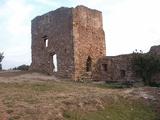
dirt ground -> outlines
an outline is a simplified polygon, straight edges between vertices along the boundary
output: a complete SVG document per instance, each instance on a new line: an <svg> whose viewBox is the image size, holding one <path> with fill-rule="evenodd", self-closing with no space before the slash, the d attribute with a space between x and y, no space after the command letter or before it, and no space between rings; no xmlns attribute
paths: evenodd
<svg viewBox="0 0 160 120"><path fill-rule="evenodd" d="M148 87L133 88L117 89L112 89L106 88L96 87L96 83L92 83L86 84L68 81L60 80L53 76L50 76L39 73L24 72L16 71L4 71L0 73L0 120L46 120L64 120L64 112L70 110L70 111L80 109L81 111L85 111L89 112L104 108L104 104L106 104L106 98L108 102L113 100L117 100L119 96L125 99L133 100L138 101L143 101L147 104L151 104L156 112L160 113L160 88Z"/></svg>

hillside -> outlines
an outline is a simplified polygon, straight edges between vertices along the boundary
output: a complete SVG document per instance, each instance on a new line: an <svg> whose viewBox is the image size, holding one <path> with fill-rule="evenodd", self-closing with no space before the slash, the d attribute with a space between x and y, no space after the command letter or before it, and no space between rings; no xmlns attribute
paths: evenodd
<svg viewBox="0 0 160 120"><path fill-rule="evenodd" d="M108 88L105 84L85 83L80 83L71 81L59 80L53 76L49 76L38 73L18 72L1 72L0 75L0 120L160 120L158 119L160 96L160 89L156 88L146 87L136 88L114 89Z"/></svg>

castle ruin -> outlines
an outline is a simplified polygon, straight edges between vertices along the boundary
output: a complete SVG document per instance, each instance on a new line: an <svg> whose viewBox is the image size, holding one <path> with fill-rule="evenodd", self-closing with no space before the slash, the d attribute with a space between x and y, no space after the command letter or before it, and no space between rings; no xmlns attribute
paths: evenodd
<svg viewBox="0 0 160 120"><path fill-rule="evenodd" d="M39 71L44 72L49 74L53 74L61 78L66 78L76 80L87 78L98 81L126 81L137 80L141 79L137 77L132 69L132 61L133 57L132 54L121 55L115 56L106 56L105 38L104 29L103 31L102 12L82 6L78 6L75 8L65 8L63 7L45 14L41 16L37 16L36 18L32 20L32 62L29 70L35 71ZM149 53L154 54L160 56L160 46L153 46ZM154 81L160 81L160 75L158 72L153 78ZM54 58L58 58L56 59L57 65L55 65Z"/></svg>
<svg viewBox="0 0 160 120"><path fill-rule="evenodd" d="M102 21L102 13L96 10L90 9L84 6L78 6L75 8L65 8L63 7L45 14L41 16L39 16L32 20L32 57L31 70L40 71L45 72L49 74L54 74L62 78L68 78L76 80L80 78L84 73L89 73L95 69L95 65L99 58L103 57L106 53L105 44L105 38ZM53 59L56 54L57 60L57 71L55 71L55 67Z"/></svg>

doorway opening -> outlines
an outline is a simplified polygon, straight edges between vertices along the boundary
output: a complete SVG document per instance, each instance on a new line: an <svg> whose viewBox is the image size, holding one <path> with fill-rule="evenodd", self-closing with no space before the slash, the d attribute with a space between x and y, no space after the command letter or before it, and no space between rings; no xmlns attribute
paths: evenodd
<svg viewBox="0 0 160 120"><path fill-rule="evenodd" d="M89 72L92 70L92 60L90 56L88 56L86 63L86 71Z"/></svg>
<svg viewBox="0 0 160 120"><path fill-rule="evenodd" d="M52 62L53 68L53 72L57 72L58 71L57 60L57 55L55 53L52 57Z"/></svg>
<svg viewBox="0 0 160 120"><path fill-rule="evenodd" d="M120 70L120 74L121 78L124 78L126 75L126 71L124 70Z"/></svg>

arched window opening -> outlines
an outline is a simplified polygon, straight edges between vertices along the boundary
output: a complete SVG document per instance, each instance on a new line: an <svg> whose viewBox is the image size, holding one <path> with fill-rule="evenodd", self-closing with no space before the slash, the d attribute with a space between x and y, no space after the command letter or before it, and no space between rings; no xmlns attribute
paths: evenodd
<svg viewBox="0 0 160 120"><path fill-rule="evenodd" d="M86 63L86 71L89 72L92 70L92 60L90 56L88 56Z"/></svg>

